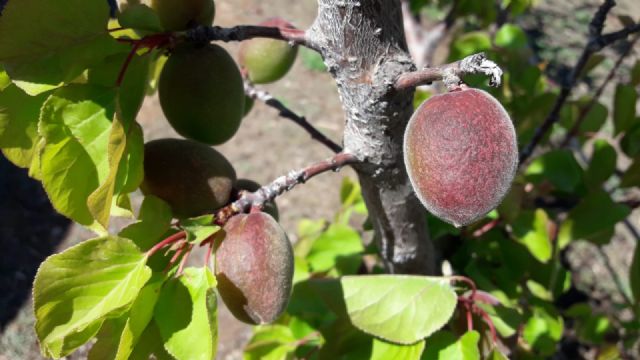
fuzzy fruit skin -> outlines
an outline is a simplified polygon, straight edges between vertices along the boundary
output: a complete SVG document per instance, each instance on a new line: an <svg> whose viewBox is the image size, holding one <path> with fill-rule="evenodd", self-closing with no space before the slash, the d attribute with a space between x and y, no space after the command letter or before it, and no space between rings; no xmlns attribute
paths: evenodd
<svg viewBox="0 0 640 360"><path fill-rule="evenodd" d="M261 188L260 184L252 180L248 179L238 179L235 184L233 188L237 191L245 191L254 192ZM273 217L277 222L279 219L279 211L274 199L274 201L265 202L264 206L262 210Z"/></svg>
<svg viewBox="0 0 640 360"><path fill-rule="evenodd" d="M263 38L256 38L242 42L239 54L239 62L247 71L250 79L253 83L260 84L272 83L279 80L287 74L295 61L297 55L298 47L289 45L289 43L285 41ZM276 18L261 23L262 26L281 27L293 27L288 23L281 19Z"/></svg>
<svg viewBox="0 0 640 360"><path fill-rule="evenodd" d="M509 190L517 169L518 159L518 151L516 135L512 122L502 105L485 91L465 87L447 93L431 97L418 108L410 120L406 130L404 141L404 154L406 168L416 194L428 211L457 227L467 225L481 218L497 206Z"/></svg>
<svg viewBox="0 0 640 360"><path fill-rule="evenodd" d="M168 31L180 31L188 29L191 25L202 25L207 26L212 24L215 16L215 5L213 0L152 0L152 7L157 13L163 28Z"/></svg>
<svg viewBox="0 0 640 360"><path fill-rule="evenodd" d="M223 228L226 234L221 242L217 242L215 269L219 294L231 312L237 319L250 324L262 324L274 322L285 310L291 294L294 267L292 247L284 231L270 215L261 212L246 214L240 214L231 218Z"/></svg>
<svg viewBox="0 0 640 360"><path fill-rule="evenodd" d="M200 46L186 44L175 49L164 66L160 78L158 87L160 103L164 113L173 128L184 137L212 145L222 144L231 138L237 132L244 114L245 98L243 81L239 70L231 56L221 47L211 44Z"/></svg>
<svg viewBox="0 0 640 360"><path fill-rule="evenodd" d="M235 170L223 155L212 148L194 141L179 139L161 139L145 143L144 160L144 179L140 189L145 193L156 196L167 202L171 207L175 217L184 218L197 216L209 213L229 203L233 185L236 180Z"/></svg>

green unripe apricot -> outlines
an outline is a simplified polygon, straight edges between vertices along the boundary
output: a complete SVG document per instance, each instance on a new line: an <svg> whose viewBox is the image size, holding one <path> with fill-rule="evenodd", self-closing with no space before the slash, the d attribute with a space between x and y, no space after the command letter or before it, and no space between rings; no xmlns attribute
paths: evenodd
<svg viewBox="0 0 640 360"><path fill-rule="evenodd" d="M188 138L212 145L216 145L226 142L237 132L244 114L245 98L243 81L239 70L231 56L220 46L209 44L202 46L186 44L175 49L164 66L159 82L159 97L161 106L166 117L174 129L181 135Z"/></svg>
<svg viewBox="0 0 640 360"><path fill-rule="evenodd" d="M178 218L184 218L193 217L209 213L227 204L230 200L231 194L236 178L235 170L222 154L210 147L194 141L181 139L161 139L148 142L145 146L144 157L144 179L140 189L146 194L151 194L164 200L171 206L174 216Z"/></svg>
<svg viewBox="0 0 640 360"><path fill-rule="evenodd" d="M168 31L180 31L185 30L194 25L203 25L207 26L212 24L215 16L215 5L213 0L152 0L152 7L157 13L163 28Z"/></svg>
<svg viewBox="0 0 640 360"><path fill-rule="evenodd" d="M254 192L261 188L260 184L252 180L246 179L238 179L233 187L237 191L245 191ZM279 211L275 201L269 201L264 204L263 211L268 214L272 216L276 221L279 220Z"/></svg>
<svg viewBox="0 0 640 360"><path fill-rule="evenodd" d="M239 59L241 64L246 70L251 81L257 84L262 84L274 82L284 77L291 68L295 60L297 53L297 46L291 46L288 42L284 41L264 38L255 38L248 41L243 42L240 49ZM288 23L281 19L272 19L260 24L263 26L282 27L280 28L293 27Z"/></svg>

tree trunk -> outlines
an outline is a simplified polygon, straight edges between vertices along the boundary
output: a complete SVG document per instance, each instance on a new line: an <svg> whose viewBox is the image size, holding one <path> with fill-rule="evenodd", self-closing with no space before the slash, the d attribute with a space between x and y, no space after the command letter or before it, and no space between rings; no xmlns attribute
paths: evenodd
<svg viewBox="0 0 640 360"><path fill-rule="evenodd" d="M357 156L363 163L355 167L360 179L363 193L376 233L376 240L388 270L392 273L433 274L436 270L433 245L429 239L426 222L426 211L416 198L404 167L402 146L404 131L413 110L413 90L397 91L392 87L400 74L416 70L407 49L403 28L400 1L394 0L318 0L319 5L318 16L306 34L320 50L331 73L336 81L346 117L344 140L345 150Z"/></svg>

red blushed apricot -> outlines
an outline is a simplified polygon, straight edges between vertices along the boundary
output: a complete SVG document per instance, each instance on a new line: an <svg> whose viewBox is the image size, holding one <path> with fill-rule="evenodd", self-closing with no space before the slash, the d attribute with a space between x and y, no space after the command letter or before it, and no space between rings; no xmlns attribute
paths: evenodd
<svg viewBox="0 0 640 360"><path fill-rule="evenodd" d="M447 93L431 97L418 108L410 120L405 134L404 145L405 164L414 189L419 199L430 212L442 219L458 227L467 225L481 218L496 207L507 193L514 178L518 162L518 151L516 135L512 122L505 110L498 101L485 91L465 87Z"/></svg>
<svg viewBox="0 0 640 360"><path fill-rule="evenodd" d="M218 283L218 292L230 311L237 319L250 324L262 324L274 322L285 310L291 294L293 273L293 253L291 245L284 231L270 215L262 212L247 214L240 214L231 218L224 227L224 237L217 245L215 256L215 272Z"/></svg>

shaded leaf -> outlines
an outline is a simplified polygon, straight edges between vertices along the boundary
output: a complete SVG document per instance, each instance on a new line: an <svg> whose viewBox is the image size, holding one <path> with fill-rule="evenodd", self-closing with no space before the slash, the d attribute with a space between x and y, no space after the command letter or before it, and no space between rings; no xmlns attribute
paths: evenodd
<svg viewBox="0 0 640 360"><path fill-rule="evenodd" d="M616 150L605 140L601 139L594 142L594 148L592 158L585 174L585 182L590 188L595 189L599 188L607 179L613 175L616 169L617 155Z"/></svg>
<svg viewBox="0 0 640 360"><path fill-rule="evenodd" d="M162 32L163 30L160 20L156 12L145 4L129 4L118 16L118 21L121 26L125 28L130 28L138 30L144 30L152 32Z"/></svg>
<svg viewBox="0 0 640 360"><path fill-rule="evenodd" d="M555 150L547 153L535 159L529 166L526 171L527 179L536 183L540 183L544 181L548 181L552 184L559 190L565 192L574 192L582 180L583 171L573 155L569 150Z"/></svg>
<svg viewBox="0 0 640 360"><path fill-rule="evenodd" d="M332 224L329 228L318 237L313 243L307 257L307 260L314 272L320 272L329 270L339 265L339 261L360 253L364 250L360 236L354 229L348 226L339 224ZM354 262L350 262L344 272L349 273L359 266L359 261L357 258Z"/></svg>
<svg viewBox="0 0 640 360"><path fill-rule="evenodd" d="M424 360L480 360L480 352L478 346L480 336L478 332L472 331L466 333L457 340L452 333L445 331L441 331L426 340L426 348L422 358Z"/></svg>
<svg viewBox="0 0 640 360"><path fill-rule="evenodd" d="M633 163L627 169L622 177L620 187L625 188L627 187L640 186L640 157L635 159Z"/></svg>
<svg viewBox="0 0 640 360"><path fill-rule="evenodd" d="M541 262L545 263L551 259L552 253L552 247L548 232L549 220L548 216L545 211L540 209L533 211L522 211L520 215L512 225L513 230L513 234L518 241L527 247L532 255Z"/></svg>
<svg viewBox="0 0 640 360"><path fill-rule="evenodd" d="M67 0L53 2L48 0L22 0L8 2L0 20L0 59L13 82L32 96L58 87L64 83L73 80L87 68L110 54L121 51L127 48L114 40L107 32L107 26L109 19L109 7L106 1Z"/></svg>
<svg viewBox="0 0 640 360"><path fill-rule="evenodd" d="M446 324L452 315L457 303L457 297L447 279L431 277L413 276L373 275L375 276L346 276L341 279L344 298L349 316L353 324L358 328L368 333L386 340L402 344L412 344L436 331Z"/></svg>
<svg viewBox="0 0 640 360"><path fill-rule="evenodd" d="M199 217L187 219L180 220L180 227L187 232L187 241L193 244L199 244L220 230L220 227L214 224L214 215L204 215Z"/></svg>
<svg viewBox="0 0 640 360"><path fill-rule="evenodd" d="M172 218L170 206L162 200L151 195L147 195L143 200L138 217L138 221L128 226L121 231L119 235L131 239L144 251L149 250L169 229Z"/></svg>
<svg viewBox="0 0 640 360"><path fill-rule="evenodd" d="M614 109L613 114L615 131L615 135L617 135L624 131L628 130L634 124L637 99L637 93L634 87L630 85L618 84L616 88L614 99Z"/></svg>
<svg viewBox="0 0 640 360"><path fill-rule="evenodd" d="M276 360L287 359L290 354L296 349L296 339L288 326L278 325L272 325L268 326L260 326L256 328L252 337L249 341L244 350L243 359L248 360L258 360L262 359L269 360Z"/></svg>
<svg viewBox="0 0 640 360"><path fill-rule="evenodd" d="M210 360L215 357L217 345L217 307L215 289L216 281L209 269L205 268L188 268L176 279L169 280L162 289L154 311L154 318L163 340L165 349L178 360Z"/></svg>

